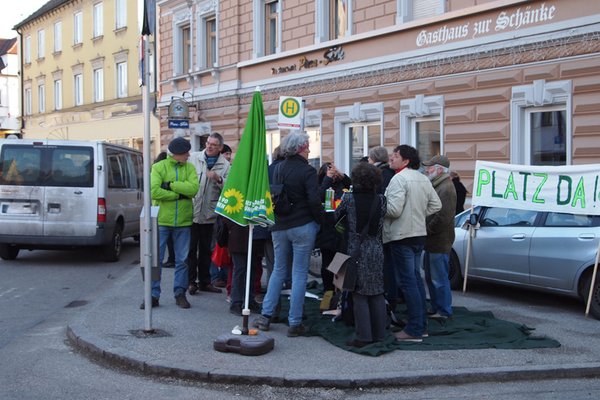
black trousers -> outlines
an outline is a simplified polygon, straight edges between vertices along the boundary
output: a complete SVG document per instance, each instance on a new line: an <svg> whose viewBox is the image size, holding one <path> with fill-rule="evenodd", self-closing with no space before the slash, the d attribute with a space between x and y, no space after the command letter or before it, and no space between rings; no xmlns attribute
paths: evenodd
<svg viewBox="0 0 600 400"><path fill-rule="evenodd" d="M214 224L201 224L193 223L191 228L190 243L188 258L188 276L190 285L198 281L200 287L211 284L210 268L213 243L213 230Z"/></svg>

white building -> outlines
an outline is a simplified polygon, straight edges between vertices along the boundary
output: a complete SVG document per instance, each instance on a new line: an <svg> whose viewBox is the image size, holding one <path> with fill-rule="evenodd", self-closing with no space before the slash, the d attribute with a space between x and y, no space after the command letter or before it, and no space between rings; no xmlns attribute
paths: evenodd
<svg viewBox="0 0 600 400"><path fill-rule="evenodd" d="M19 98L19 85L17 39L0 39L0 138L4 138L11 134L16 134L20 135L20 126L19 119L20 115Z"/></svg>

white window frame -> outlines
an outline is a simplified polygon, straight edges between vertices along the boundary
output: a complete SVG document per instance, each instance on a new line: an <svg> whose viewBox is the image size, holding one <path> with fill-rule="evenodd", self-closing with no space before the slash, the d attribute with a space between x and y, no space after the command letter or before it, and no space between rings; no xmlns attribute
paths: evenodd
<svg viewBox="0 0 600 400"><path fill-rule="evenodd" d="M102 67L93 70L94 83L94 102L100 102L104 101L104 72Z"/></svg>
<svg viewBox="0 0 600 400"><path fill-rule="evenodd" d="M25 115L32 115L32 92L31 87L26 87L24 90L24 111Z"/></svg>
<svg viewBox="0 0 600 400"><path fill-rule="evenodd" d="M78 45L82 43L83 41L83 16L82 11L76 11L74 14L73 38L73 41L74 45Z"/></svg>
<svg viewBox="0 0 600 400"><path fill-rule="evenodd" d="M528 117L531 108L538 112L547 111L566 110L566 117L566 165L572 165L572 114L573 110L572 101L572 80L547 82L543 80L534 80L533 84L513 87L511 99L510 146L510 163L515 164L529 164L530 160L531 147Z"/></svg>
<svg viewBox="0 0 600 400"><path fill-rule="evenodd" d="M400 143L409 145L417 149L418 147L416 127L416 123L427 120L439 120L440 128L440 154L445 154L444 131L444 100L443 96L430 96L418 95L411 99L406 99L401 101L400 112Z"/></svg>
<svg viewBox="0 0 600 400"><path fill-rule="evenodd" d="M415 19L415 10L419 11L420 7L414 3L420 1L424 1L432 3L436 3L438 7L435 7L435 4L432 4L436 9L436 15L442 14L446 12L446 0L396 0L396 6L397 10L396 17L396 24L400 24L405 23L411 21Z"/></svg>
<svg viewBox="0 0 600 400"><path fill-rule="evenodd" d="M127 0L115 0L115 30L126 28L127 26Z"/></svg>
<svg viewBox="0 0 600 400"><path fill-rule="evenodd" d="M123 61L121 62L117 62L115 67L116 73L116 84L117 82L116 89L117 93L116 94L117 98L124 98L128 96L128 88L127 81L128 77L127 70L127 61Z"/></svg>
<svg viewBox="0 0 600 400"><path fill-rule="evenodd" d="M265 8L266 0L253 0L253 12L254 16L253 21L253 58L261 57L266 55L265 42L266 38L265 25L266 21ZM275 54L276 54L282 51L282 26L283 0L278 0L278 7L277 14L278 12L277 27L277 44Z"/></svg>
<svg viewBox="0 0 600 400"><path fill-rule="evenodd" d="M58 21L54 23L54 40L53 49L55 53L58 53L62 51L62 21Z"/></svg>
<svg viewBox="0 0 600 400"><path fill-rule="evenodd" d="M74 75L74 105L77 106L83 105L84 101L83 96L83 73L79 73Z"/></svg>
<svg viewBox="0 0 600 400"><path fill-rule="evenodd" d="M335 108L334 125L334 141L335 145L334 154L334 161L336 165L343 170L346 174L350 175L350 160L346 157L349 153L351 144L349 139L347 126L355 124L370 125L379 124L381 137L380 143L383 145L384 132L383 127L384 116L383 109L383 103L368 103L364 104L357 102L351 106L339 107Z"/></svg>
<svg viewBox="0 0 600 400"><path fill-rule="evenodd" d="M103 2L98 2L93 5L93 37L96 38L103 36Z"/></svg>
<svg viewBox="0 0 600 400"><path fill-rule="evenodd" d="M44 85L43 83L38 85L38 112L40 113L44 113L45 111L45 83Z"/></svg>
<svg viewBox="0 0 600 400"><path fill-rule="evenodd" d="M31 36L29 35L25 37L24 46L24 63L26 64L30 64L31 62Z"/></svg>
<svg viewBox="0 0 600 400"><path fill-rule="evenodd" d="M190 26L190 64L192 64L193 51L192 50L194 47L191 42L192 31L191 16L188 9L183 12L176 14L173 20L173 72L174 76L188 74L191 70L192 66L184 66L182 62L183 60L183 44L184 46L183 30L185 26Z"/></svg>
<svg viewBox="0 0 600 400"><path fill-rule="evenodd" d="M315 21L315 42L320 43L339 39L330 39L330 0L316 0ZM353 31L353 0L347 0L346 4L348 8L347 13L348 14L347 27L346 31L343 37L347 38L351 36Z"/></svg>
<svg viewBox="0 0 600 400"><path fill-rule="evenodd" d="M38 46L37 53L37 57L40 61L41 60L45 58L45 29L41 29L37 31Z"/></svg>
<svg viewBox="0 0 600 400"><path fill-rule="evenodd" d="M62 79L55 79L53 84L54 90L54 109L57 110L61 110L63 105L62 102Z"/></svg>

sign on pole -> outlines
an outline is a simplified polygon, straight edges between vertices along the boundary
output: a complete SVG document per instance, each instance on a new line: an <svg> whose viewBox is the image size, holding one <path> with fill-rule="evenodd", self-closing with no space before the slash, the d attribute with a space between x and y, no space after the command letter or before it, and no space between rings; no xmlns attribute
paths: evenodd
<svg viewBox="0 0 600 400"><path fill-rule="evenodd" d="M302 117L303 103L301 97L291 97L281 96L279 103L279 110L278 127L284 129L301 129Z"/></svg>

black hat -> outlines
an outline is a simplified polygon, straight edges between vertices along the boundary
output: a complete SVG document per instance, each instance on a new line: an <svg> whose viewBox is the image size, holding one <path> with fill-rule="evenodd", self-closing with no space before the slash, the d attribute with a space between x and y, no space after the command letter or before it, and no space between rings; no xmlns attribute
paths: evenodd
<svg viewBox="0 0 600 400"><path fill-rule="evenodd" d="M182 137L176 137L169 143L168 148L169 152L170 152L175 155L182 154L184 154L190 151L191 147L191 145L188 140L187 140Z"/></svg>
<svg viewBox="0 0 600 400"><path fill-rule="evenodd" d="M223 144L223 149L222 147L221 154L223 154L229 152L231 153L232 151L231 147L226 144Z"/></svg>

